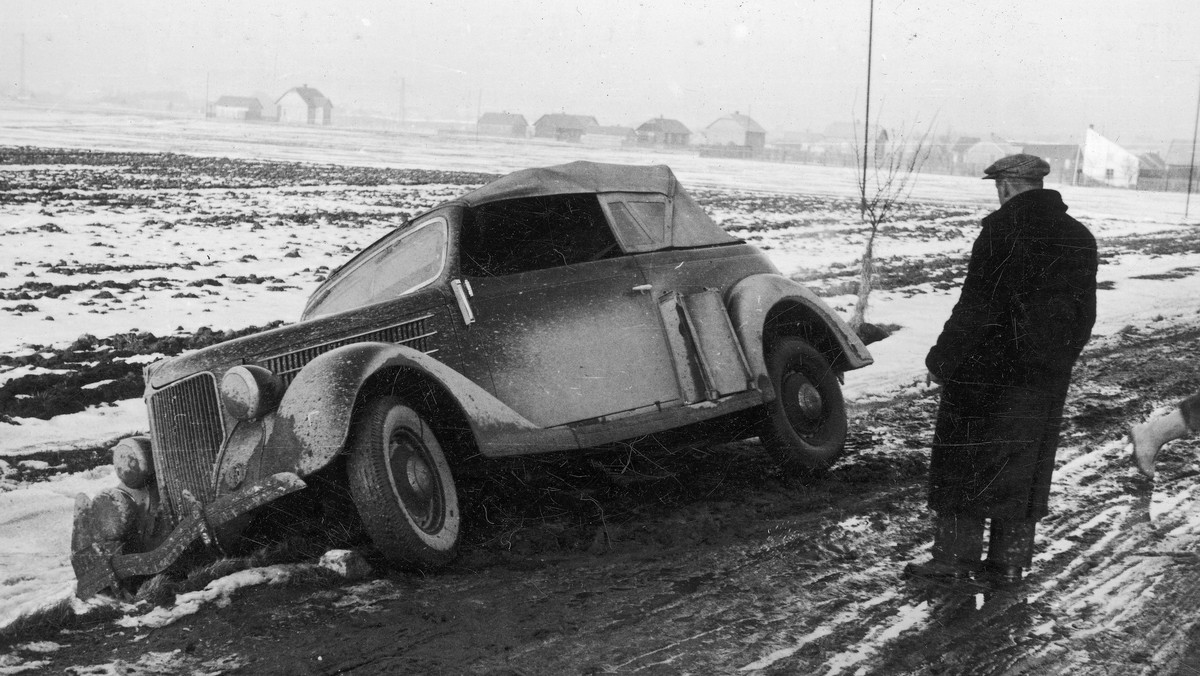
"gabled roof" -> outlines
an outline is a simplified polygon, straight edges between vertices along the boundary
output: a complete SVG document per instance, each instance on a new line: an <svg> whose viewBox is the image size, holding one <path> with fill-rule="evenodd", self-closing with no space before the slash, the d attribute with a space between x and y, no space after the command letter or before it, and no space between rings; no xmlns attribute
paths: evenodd
<svg viewBox="0 0 1200 676"><path fill-rule="evenodd" d="M699 207L679 184L670 168L664 165L646 166L624 165L576 161L569 164L522 170L504 176L454 201L469 207L510 199L566 194L626 192L660 194L672 201L672 208L664 212L671 214L671 220L663 230L662 239L638 246L636 251L651 251L674 247L690 247L730 243L738 241L723 230ZM619 220L612 225L615 229L636 228L636 224ZM646 236L641 231L637 236L621 238L625 241L633 241Z"/></svg>
<svg viewBox="0 0 1200 676"><path fill-rule="evenodd" d="M262 104L256 97L230 96L226 95L218 98L214 105L224 107L235 107L253 109L262 109Z"/></svg>
<svg viewBox="0 0 1200 676"><path fill-rule="evenodd" d="M328 106L332 107L331 101L327 98L318 90L304 85L305 86L295 87L287 91L276 100L276 104L291 92L296 92L305 102L311 108Z"/></svg>
<svg viewBox="0 0 1200 676"><path fill-rule="evenodd" d="M1166 170L1167 164L1163 158L1153 151L1138 155L1139 167L1144 170L1161 171Z"/></svg>
<svg viewBox="0 0 1200 676"><path fill-rule="evenodd" d="M588 115L579 115L561 113L557 114L547 114L540 117L534 124L535 128L545 125L560 129L577 129L582 131L599 125L595 117Z"/></svg>
<svg viewBox="0 0 1200 676"><path fill-rule="evenodd" d="M481 125L491 125L504 126L527 125L527 122L523 115L514 113L502 112L488 112L481 115L477 123Z"/></svg>
<svg viewBox="0 0 1200 676"><path fill-rule="evenodd" d="M756 133L766 133L766 130L749 116L735 112L735 113L724 116L710 124L709 128L723 120L731 120L747 132Z"/></svg>
<svg viewBox="0 0 1200 676"><path fill-rule="evenodd" d="M674 119L664 118L660 117L649 120L645 122L637 128L637 132L650 133L681 134L691 134L690 130L681 122Z"/></svg>

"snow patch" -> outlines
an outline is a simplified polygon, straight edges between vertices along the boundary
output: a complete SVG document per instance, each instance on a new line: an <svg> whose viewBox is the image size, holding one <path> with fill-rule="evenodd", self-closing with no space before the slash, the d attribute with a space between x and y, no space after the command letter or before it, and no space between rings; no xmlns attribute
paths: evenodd
<svg viewBox="0 0 1200 676"><path fill-rule="evenodd" d="M160 628L168 625L183 617L196 613L206 603L214 603L222 608L231 602L233 593L240 589L261 584L279 584L288 581L297 571L313 569L311 564L282 564L243 570L210 582L204 589L179 595L172 607L157 607L144 615L120 618L115 622L120 626L128 628Z"/></svg>

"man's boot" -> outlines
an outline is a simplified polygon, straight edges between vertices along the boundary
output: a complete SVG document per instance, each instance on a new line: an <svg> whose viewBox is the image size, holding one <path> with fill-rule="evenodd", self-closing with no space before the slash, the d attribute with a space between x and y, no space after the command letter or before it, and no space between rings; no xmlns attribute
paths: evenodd
<svg viewBox="0 0 1200 676"><path fill-rule="evenodd" d="M1189 429L1181 409L1177 408L1169 414L1131 427L1130 436L1133 446L1132 458L1139 472L1145 476L1152 478L1155 473L1155 460L1162 446L1167 442L1185 437L1189 434Z"/></svg>
<svg viewBox="0 0 1200 676"><path fill-rule="evenodd" d="M963 516L945 516L937 515L934 521L935 532L931 559L922 563L909 563L904 570L905 576L931 580L954 580L965 579L979 570L982 553L983 518Z"/></svg>
<svg viewBox="0 0 1200 676"><path fill-rule="evenodd" d="M998 518L991 518L988 555L983 565L983 577L1000 586L1019 583L1022 579L1024 570L1031 566L1036 525L1036 521L1015 520Z"/></svg>

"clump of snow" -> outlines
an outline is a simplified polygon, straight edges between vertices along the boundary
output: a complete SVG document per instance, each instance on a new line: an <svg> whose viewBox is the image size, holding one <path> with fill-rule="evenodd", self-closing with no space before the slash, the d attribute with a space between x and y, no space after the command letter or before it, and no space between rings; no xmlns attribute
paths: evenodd
<svg viewBox="0 0 1200 676"><path fill-rule="evenodd" d="M114 360L115 361L122 361L130 363L139 363L143 364L152 363L164 359L166 355L159 353L154 353L152 354L148 354L134 355L126 357L121 357Z"/></svg>
<svg viewBox="0 0 1200 676"><path fill-rule="evenodd" d="M32 672L40 669L46 666L48 662L44 660L40 660L26 661L14 654L8 654L4 655L0 655L0 676L7 676L11 674L18 674Z"/></svg>
<svg viewBox="0 0 1200 676"><path fill-rule="evenodd" d="M61 644L56 643L52 641L35 641L18 646L19 650L38 653L49 653L54 652L63 648Z"/></svg>
<svg viewBox="0 0 1200 676"><path fill-rule="evenodd" d="M179 595L172 607L157 607L143 615L122 617L116 621L118 625L128 628L159 628L172 623L181 618L195 613L206 603L214 603L222 607L228 605L234 592L245 587L261 584L278 584L286 582L298 571L313 569L311 564L281 564L271 566L242 570L210 582L204 589Z"/></svg>
<svg viewBox="0 0 1200 676"><path fill-rule="evenodd" d="M363 580L371 574L372 568L360 552L352 550L336 549L325 552L317 564L321 567L327 569L348 580Z"/></svg>

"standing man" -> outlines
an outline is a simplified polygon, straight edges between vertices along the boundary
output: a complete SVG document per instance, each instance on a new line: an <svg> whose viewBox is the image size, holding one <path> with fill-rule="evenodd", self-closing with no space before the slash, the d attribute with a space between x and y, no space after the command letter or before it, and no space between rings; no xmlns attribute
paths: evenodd
<svg viewBox="0 0 1200 676"><path fill-rule="evenodd" d="M998 583L1017 582L1031 563L1036 522L1048 514L1048 499L1062 413L1072 368L1090 334L1095 318L1097 252L1095 240L1088 229L1070 216L1059 192L1042 188L1050 165L1036 156L1019 154L1002 158L986 169L984 179L994 180L1001 207L983 219L981 232L974 244L960 297L926 361L930 379L943 386L931 457L929 505L936 516L931 560L906 566L905 575L929 579L956 579L976 575ZM988 557L981 562L985 520L990 520Z"/></svg>

